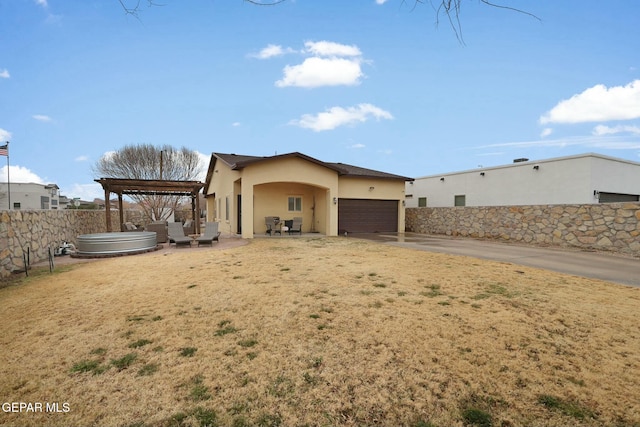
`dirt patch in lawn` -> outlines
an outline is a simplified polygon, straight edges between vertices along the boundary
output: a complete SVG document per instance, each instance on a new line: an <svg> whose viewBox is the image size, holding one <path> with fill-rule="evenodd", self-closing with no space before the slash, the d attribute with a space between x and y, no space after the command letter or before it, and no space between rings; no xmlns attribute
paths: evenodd
<svg viewBox="0 0 640 427"><path fill-rule="evenodd" d="M640 324L638 320L640 289L497 262L410 250L349 238L290 239L256 239L245 246L230 249L176 250L95 261L58 268L54 274L40 273L0 290L0 392L3 402L0 425L101 426L291 426L295 425L326 426L392 425L397 426L640 425ZM12 401L32 404L21 412L13 411Z"/></svg>

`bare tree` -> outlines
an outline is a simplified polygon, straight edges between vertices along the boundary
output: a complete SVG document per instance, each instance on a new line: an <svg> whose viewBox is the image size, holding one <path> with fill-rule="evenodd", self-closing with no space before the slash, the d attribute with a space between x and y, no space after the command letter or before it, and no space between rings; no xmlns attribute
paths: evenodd
<svg viewBox="0 0 640 427"><path fill-rule="evenodd" d="M159 147L149 144L128 145L115 152L106 154L98 160L92 169L96 178L113 178L151 180L164 180L195 181L202 171L200 159L197 153L184 147L177 149L168 145ZM165 220L170 217L179 205L184 201L184 197L158 194L156 195L131 195L132 199L141 206L147 217L153 220Z"/></svg>

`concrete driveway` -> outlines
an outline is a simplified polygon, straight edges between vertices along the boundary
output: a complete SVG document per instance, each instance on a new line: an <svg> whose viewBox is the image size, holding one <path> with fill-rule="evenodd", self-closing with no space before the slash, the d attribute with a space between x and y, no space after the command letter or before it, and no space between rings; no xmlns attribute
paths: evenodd
<svg viewBox="0 0 640 427"><path fill-rule="evenodd" d="M579 276L603 280L616 283L640 287L640 259L636 258L599 252L581 251L576 249L540 247L517 244L503 243L467 238L451 238L413 233L372 233L352 234L348 237L362 238L396 246L420 250L466 256L505 262L559 272Z"/></svg>

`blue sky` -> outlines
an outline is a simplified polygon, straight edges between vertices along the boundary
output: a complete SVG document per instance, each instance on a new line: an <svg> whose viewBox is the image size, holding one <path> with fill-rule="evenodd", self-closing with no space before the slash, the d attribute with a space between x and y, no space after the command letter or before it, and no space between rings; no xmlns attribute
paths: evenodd
<svg viewBox="0 0 640 427"><path fill-rule="evenodd" d="M298 151L324 161L340 162L412 177L506 164L517 158L541 159L593 152L640 162L640 0L578 0L548 1L503 0L501 4L525 10L541 19L484 5L477 0L464 1L461 13L462 44L442 14L440 20L431 5L399 0L289 0L271 7L254 6L240 0L157 0L162 6L148 7L144 0L137 18L125 13L118 0L0 0L0 141L10 141L11 182L57 183L63 195L90 200L104 195L90 168L101 156L129 144L165 144L197 150L207 161L212 151L264 156ZM6 181L6 161L0 157L1 179Z"/></svg>

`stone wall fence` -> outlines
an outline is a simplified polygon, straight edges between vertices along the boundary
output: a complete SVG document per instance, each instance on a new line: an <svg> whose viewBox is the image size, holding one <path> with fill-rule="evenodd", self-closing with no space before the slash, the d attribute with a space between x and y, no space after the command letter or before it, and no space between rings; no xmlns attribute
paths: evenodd
<svg viewBox="0 0 640 427"><path fill-rule="evenodd" d="M63 241L77 245L77 235L107 232L105 211L90 210L5 210L0 212L0 280L9 277L13 272L24 271L24 256L28 250L30 264L48 260L50 248L58 248ZM125 211L125 220L140 224L140 213L136 211ZM118 212L112 213L112 231L120 230Z"/></svg>
<svg viewBox="0 0 640 427"><path fill-rule="evenodd" d="M585 205L547 205L515 206L410 208L406 208L406 231L428 234L488 239L545 246L571 247L589 250L607 251L640 257L640 202L625 203L595 204Z"/></svg>

